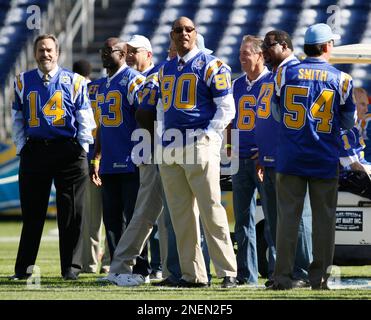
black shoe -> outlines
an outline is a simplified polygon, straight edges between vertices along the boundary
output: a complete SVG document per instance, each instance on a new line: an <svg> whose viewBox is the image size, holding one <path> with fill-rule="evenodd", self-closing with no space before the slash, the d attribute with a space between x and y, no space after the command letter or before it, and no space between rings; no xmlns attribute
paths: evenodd
<svg viewBox="0 0 371 320"><path fill-rule="evenodd" d="M297 280L293 280L292 283L292 288L308 288L310 287L310 283L309 282L304 280L299 279Z"/></svg>
<svg viewBox="0 0 371 320"><path fill-rule="evenodd" d="M180 281L173 277L169 277L161 281L157 282L155 282L151 283L151 285L159 287L165 286L166 287L177 287Z"/></svg>
<svg viewBox="0 0 371 320"><path fill-rule="evenodd" d="M210 284L208 283L199 283L189 282L183 279L180 279L178 283L177 287L186 288L205 288L210 286Z"/></svg>
<svg viewBox="0 0 371 320"><path fill-rule="evenodd" d="M282 284L278 283L274 283L270 285L271 286L266 287L266 290L272 290L276 291L285 290L290 290L291 288L283 286Z"/></svg>
<svg viewBox="0 0 371 320"><path fill-rule="evenodd" d="M63 275L63 279L67 281L69 280L73 280L74 281L78 279L78 275L71 270L69 270Z"/></svg>
<svg viewBox="0 0 371 320"><path fill-rule="evenodd" d="M332 290L328 287L327 283L324 282L319 285L311 285L311 289L314 290Z"/></svg>
<svg viewBox="0 0 371 320"><path fill-rule="evenodd" d="M236 278L236 282L237 286L246 285L248 284L248 281L245 279L240 279Z"/></svg>
<svg viewBox="0 0 371 320"><path fill-rule="evenodd" d="M265 283L265 287L267 288L273 285L274 284L274 280L270 279L268 279Z"/></svg>
<svg viewBox="0 0 371 320"><path fill-rule="evenodd" d="M235 277L226 276L225 278L224 276L221 286L223 288L235 288L237 286L237 282Z"/></svg>
<svg viewBox="0 0 371 320"><path fill-rule="evenodd" d="M26 280L31 277L31 274L15 274L11 276L7 279L9 280L14 281L22 280Z"/></svg>

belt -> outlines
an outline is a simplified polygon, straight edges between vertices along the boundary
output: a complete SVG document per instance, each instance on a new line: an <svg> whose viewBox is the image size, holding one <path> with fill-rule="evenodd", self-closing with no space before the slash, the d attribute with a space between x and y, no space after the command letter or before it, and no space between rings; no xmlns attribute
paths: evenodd
<svg viewBox="0 0 371 320"><path fill-rule="evenodd" d="M64 143L69 141L74 142L78 140L75 138L59 138L51 139L33 138L29 138L28 137L27 142L34 144L37 144L50 145Z"/></svg>

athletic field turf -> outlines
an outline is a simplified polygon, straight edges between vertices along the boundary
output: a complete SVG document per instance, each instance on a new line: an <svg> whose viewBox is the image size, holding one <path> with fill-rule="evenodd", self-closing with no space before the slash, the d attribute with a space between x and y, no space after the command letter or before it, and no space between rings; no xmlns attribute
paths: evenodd
<svg viewBox="0 0 371 320"><path fill-rule="evenodd" d="M58 245L58 238L50 232L56 228L56 222L48 219L45 225L43 238L36 263L40 270L40 285L34 285L28 286L26 281L11 282L6 278L13 273L21 226L21 222L7 221L0 221L0 300L34 299L61 300L116 300L120 299L127 300L206 300L275 299L353 299L371 299L371 266L353 267L341 267L341 278L337 279L338 289L329 291L313 291L309 289L297 289L289 291L273 291L265 290L263 285L266 279L260 279L258 287L241 286L235 289L227 290L220 288L220 280L213 279L211 288L202 289L157 288L148 284L139 287L123 288L111 285L102 286L96 280L102 275L81 274L78 281L63 281L60 276Z"/></svg>

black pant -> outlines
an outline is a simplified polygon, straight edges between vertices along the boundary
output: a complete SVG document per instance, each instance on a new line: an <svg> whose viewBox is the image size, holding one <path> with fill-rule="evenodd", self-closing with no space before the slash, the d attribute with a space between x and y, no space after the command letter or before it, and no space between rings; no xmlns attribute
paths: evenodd
<svg viewBox="0 0 371 320"><path fill-rule="evenodd" d="M81 219L83 213L86 185L88 181L88 168L85 151L75 139L64 139L52 141L29 140L21 151L19 173L19 185L23 224L15 268L16 274L25 274L29 266L35 264L47 210L50 193L53 180L56 188L57 219L58 223L61 272L63 276L72 266L72 256L80 235Z"/></svg>
<svg viewBox="0 0 371 320"><path fill-rule="evenodd" d="M137 168L136 171L132 173L104 174L101 175L102 181L103 213L103 219L106 231L106 235L111 257L113 259L115 250L119 242L121 237L130 221L133 215L139 187L139 171ZM144 275L145 276L149 274L151 270L148 260L148 248L147 244L141 253L137 258L136 263L132 272Z"/></svg>

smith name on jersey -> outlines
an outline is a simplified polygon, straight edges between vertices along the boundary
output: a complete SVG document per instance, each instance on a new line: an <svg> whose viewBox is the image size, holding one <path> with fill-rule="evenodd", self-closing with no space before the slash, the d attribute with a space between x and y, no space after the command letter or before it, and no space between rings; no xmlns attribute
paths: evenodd
<svg viewBox="0 0 371 320"><path fill-rule="evenodd" d="M332 178L336 177L341 145L340 134L340 119L346 114L353 114L355 107L352 97L352 81L350 76L336 69L324 60L316 58L308 58L299 64L289 67L284 67L278 70L275 82L277 95L280 96L280 108L281 124L279 128L279 134L276 171L281 173L322 178Z"/></svg>

